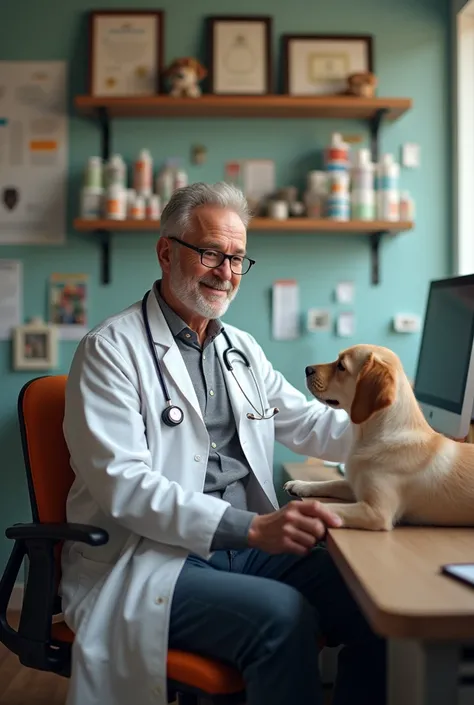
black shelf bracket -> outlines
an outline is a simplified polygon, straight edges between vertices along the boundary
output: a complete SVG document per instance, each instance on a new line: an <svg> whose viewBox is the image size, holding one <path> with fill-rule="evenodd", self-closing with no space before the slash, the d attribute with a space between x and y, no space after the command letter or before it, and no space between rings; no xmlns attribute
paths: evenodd
<svg viewBox="0 0 474 705"><path fill-rule="evenodd" d="M99 241L100 245L101 259L100 265L101 269L101 283L105 285L109 284L111 279L110 274L111 245L112 233L110 230L98 230L94 233ZM101 141L101 156L104 162L108 160L110 155L111 135L109 114L107 109L103 107L99 107L97 111L97 117L100 125Z"/></svg>
<svg viewBox="0 0 474 705"><path fill-rule="evenodd" d="M384 118L388 110L382 109L377 111L373 117L369 119L370 141L371 156L374 163L378 162L380 155L380 148L379 133ZM369 237L370 241L371 273L371 285L378 285L380 282L380 244L384 231L371 233Z"/></svg>
<svg viewBox="0 0 474 705"><path fill-rule="evenodd" d="M380 154L379 132L383 120L388 111L387 109L379 109L372 118L369 119L370 139L370 145L372 158L373 162L378 162Z"/></svg>
<svg viewBox="0 0 474 705"><path fill-rule="evenodd" d="M108 230L98 230L94 232L98 238L100 243L101 259L100 265L101 267L101 283L107 286L110 282L110 262L112 233Z"/></svg>
<svg viewBox="0 0 474 705"><path fill-rule="evenodd" d="M97 110L97 115L101 131L101 155L103 160L106 161L109 159L110 153L110 143L111 139L110 126L110 121L109 114L107 108L103 107L99 107Z"/></svg>
<svg viewBox="0 0 474 705"><path fill-rule="evenodd" d="M371 274L371 285L378 285L380 282L380 243L382 238L385 233L383 230L378 232L372 233L371 232L370 237Z"/></svg>

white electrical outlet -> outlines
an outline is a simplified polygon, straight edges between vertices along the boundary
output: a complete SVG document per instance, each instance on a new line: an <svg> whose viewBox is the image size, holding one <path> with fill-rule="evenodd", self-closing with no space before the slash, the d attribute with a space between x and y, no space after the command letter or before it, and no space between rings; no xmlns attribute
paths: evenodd
<svg viewBox="0 0 474 705"><path fill-rule="evenodd" d="M402 146L402 165L407 168L415 168L420 166L420 148L418 144L412 143L407 143Z"/></svg>
<svg viewBox="0 0 474 705"><path fill-rule="evenodd" d="M395 314L393 321L393 326L395 331L401 333L410 333L419 332L421 325L421 320L419 315L413 314Z"/></svg>

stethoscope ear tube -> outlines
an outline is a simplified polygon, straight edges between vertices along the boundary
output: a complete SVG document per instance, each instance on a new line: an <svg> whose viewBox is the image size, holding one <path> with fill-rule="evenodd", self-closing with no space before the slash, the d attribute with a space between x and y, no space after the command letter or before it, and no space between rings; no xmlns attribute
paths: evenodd
<svg viewBox="0 0 474 705"><path fill-rule="evenodd" d="M142 299L142 315L144 322L149 347L151 351L159 381L165 398L166 406L162 413L161 417L164 424L171 427L179 425L184 420L184 413L181 408L172 404L169 393L161 368L156 351L155 346L151 332L147 311L147 302L150 292L149 290Z"/></svg>

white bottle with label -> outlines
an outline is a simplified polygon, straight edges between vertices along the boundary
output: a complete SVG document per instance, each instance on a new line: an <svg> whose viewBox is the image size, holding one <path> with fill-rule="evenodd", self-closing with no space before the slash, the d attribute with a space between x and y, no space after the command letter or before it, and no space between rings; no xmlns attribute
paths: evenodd
<svg viewBox="0 0 474 705"><path fill-rule="evenodd" d="M175 169L174 178L174 190L182 188L188 185L189 181L187 172L180 166L176 165Z"/></svg>
<svg viewBox="0 0 474 705"><path fill-rule="evenodd" d="M126 216L126 210L127 198L126 191L122 186L115 184L116 185L109 186L106 191L105 204L105 216L107 219L118 220L123 220Z"/></svg>
<svg viewBox="0 0 474 705"><path fill-rule="evenodd" d="M142 194L137 193L134 200L131 211L131 215L132 219L137 220L143 220L145 217L145 198Z"/></svg>
<svg viewBox="0 0 474 705"><path fill-rule="evenodd" d="M307 173L307 189L303 196L307 217L318 219L325 217L325 206L327 197L328 183L328 178L326 172L314 170Z"/></svg>
<svg viewBox="0 0 474 705"><path fill-rule="evenodd" d="M126 165L121 155L116 154L111 157L105 166L105 177L106 187L116 185L126 188Z"/></svg>
<svg viewBox="0 0 474 705"><path fill-rule="evenodd" d="M175 188L175 171L172 160L167 160L164 167L159 172L156 179L156 191L160 198L161 204L161 208L164 209L169 201Z"/></svg>
<svg viewBox="0 0 474 705"><path fill-rule="evenodd" d="M84 186L92 188L103 188L103 163L101 158L94 156L89 157L84 176Z"/></svg>
<svg viewBox="0 0 474 705"><path fill-rule="evenodd" d="M102 216L103 200L103 196L104 192L103 188L84 186L81 192L81 217L88 220L100 218Z"/></svg>
<svg viewBox="0 0 474 705"><path fill-rule="evenodd" d="M146 219L151 220L159 220L161 213L161 205L160 198L157 194L153 194L147 198L146 205L146 211L145 215Z"/></svg>
<svg viewBox="0 0 474 705"><path fill-rule="evenodd" d="M400 221L413 221L415 216L414 200L407 191L402 191L400 197Z"/></svg>
<svg viewBox="0 0 474 705"><path fill-rule="evenodd" d="M146 149L142 149L134 165L134 174L133 187L137 193L145 197L149 196L152 192L153 172L153 161L150 152Z"/></svg>

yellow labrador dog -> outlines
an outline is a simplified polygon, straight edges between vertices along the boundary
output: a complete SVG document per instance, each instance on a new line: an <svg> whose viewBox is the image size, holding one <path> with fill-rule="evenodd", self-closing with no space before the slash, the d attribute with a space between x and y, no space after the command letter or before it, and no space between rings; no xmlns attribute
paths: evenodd
<svg viewBox="0 0 474 705"><path fill-rule="evenodd" d="M284 488L291 494L303 497L329 497L350 502L331 504L331 509L342 519L344 527L372 530L391 530L396 522L422 524L460 526L474 526L474 445L453 441L434 431L425 419L398 357L387 348L367 345L356 345L343 351L335 362L306 368L308 390L317 398L331 407L344 409L352 420L354 438L349 458L346 463L345 479L319 482L289 481Z"/></svg>

